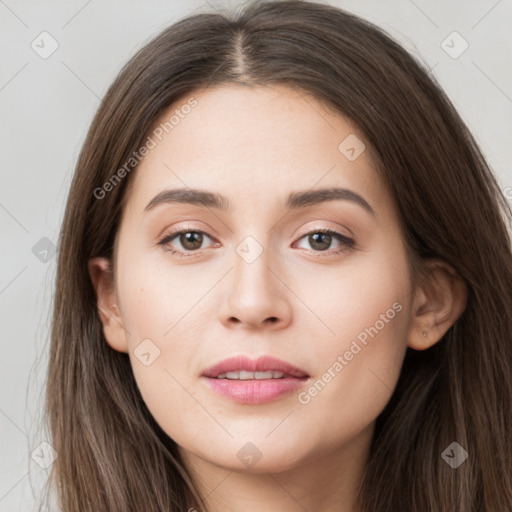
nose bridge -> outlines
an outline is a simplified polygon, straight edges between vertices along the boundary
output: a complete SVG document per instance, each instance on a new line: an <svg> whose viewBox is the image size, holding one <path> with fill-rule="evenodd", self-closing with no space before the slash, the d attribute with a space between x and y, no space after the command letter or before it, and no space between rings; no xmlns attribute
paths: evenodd
<svg viewBox="0 0 512 512"><path fill-rule="evenodd" d="M269 208L258 208L257 205L263 205L255 195L251 206L244 202L244 208L239 210L239 216L234 229L235 241L234 270L234 278L236 282L243 281L249 284L253 281L268 285L268 265L278 266L279 262L273 250L276 246L273 239L274 230L268 228L273 223Z"/></svg>
<svg viewBox="0 0 512 512"><path fill-rule="evenodd" d="M276 267L279 265L276 257L270 258L272 251L270 247L270 235L261 232L257 235L247 235L235 248L236 256L235 256L233 277L236 288L238 292L243 294L252 293L271 293L270 287L273 287L271 276L275 278L269 268L272 259Z"/></svg>
<svg viewBox="0 0 512 512"><path fill-rule="evenodd" d="M272 323L282 325L288 322L290 315L290 305L283 285L278 277L280 264L279 259L274 252L272 247L271 234L259 229L257 234L247 234L235 248L233 263L234 268L229 282L227 295L220 313L224 321L236 321L254 326L258 326L270 318Z"/></svg>

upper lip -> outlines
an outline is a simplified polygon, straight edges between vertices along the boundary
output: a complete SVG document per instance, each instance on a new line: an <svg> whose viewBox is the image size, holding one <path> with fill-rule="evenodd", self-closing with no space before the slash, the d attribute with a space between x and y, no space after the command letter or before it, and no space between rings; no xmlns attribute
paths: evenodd
<svg viewBox="0 0 512 512"><path fill-rule="evenodd" d="M255 360L245 356L235 356L224 360L214 365L203 372L201 376L215 378L219 375L227 372L246 371L252 372L263 371L276 371L281 372L293 377L299 378L308 377L307 373L291 364L279 359L269 356L262 356Z"/></svg>

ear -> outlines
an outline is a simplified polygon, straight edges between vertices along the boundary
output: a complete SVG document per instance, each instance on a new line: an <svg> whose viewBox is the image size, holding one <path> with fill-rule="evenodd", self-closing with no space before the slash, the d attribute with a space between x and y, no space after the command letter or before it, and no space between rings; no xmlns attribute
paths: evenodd
<svg viewBox="0 0 512 512"><path fill-rule="evenodd" d="M110 259L102 257L96 257L88 261L88 270L96 293L98 313L103 326L104 335L108 344L114 349L121 352L128 352L128 344L127 333L124 327L122 317L118 307Z"/></svg>
<svg viewBox="0 0 512 512"><path fill-rule="evenodd" d="M451 266L442 260L427 260L425 276L421 279L416 288L411 312L412 316L408 338L407 346L416 350L423 350L429 348L439 341L465 310L467 299L467 287L465 283Z"/></svg>

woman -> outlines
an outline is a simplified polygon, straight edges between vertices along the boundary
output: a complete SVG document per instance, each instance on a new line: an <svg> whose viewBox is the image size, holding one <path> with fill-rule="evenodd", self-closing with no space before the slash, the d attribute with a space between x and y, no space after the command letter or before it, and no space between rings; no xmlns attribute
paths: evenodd
<svg viewBox="0 0 512 512"><path fill-rule="evenodd" d="M167 28L128 62L108 91L92 123L77 164L61 233L46 406L53 447L57 452L49 485L56 483L60 505L66 511L306 510L355 512L512 511L511 429L512 423L512 254L508 227L511 211L476 143L445 94L420 64L379 28L344 11L326 5L293 1L252 3L236 16L200 13Z"/></svg>

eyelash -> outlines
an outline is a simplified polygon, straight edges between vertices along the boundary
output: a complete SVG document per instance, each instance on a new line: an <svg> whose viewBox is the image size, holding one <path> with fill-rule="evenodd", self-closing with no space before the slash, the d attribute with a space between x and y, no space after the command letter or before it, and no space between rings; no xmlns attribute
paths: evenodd
<svg viewBox="0 0 512 512"><path fill-rule="evenodd" d="M300 235L297 241L301 241L305 236L319 233L324 234L331 235L345 245L333 251L312 251L320 254L315 257L324 257L325 254L330 255L346 252L354 247L355 243L353 239L349 238L335 230L328 228L323 229L316 229L308 231ZM206 232L192 228L187 228L178 230L165 233L159 240L156 245L164 246L164 249L173 255L177 255L182 258L185 257L193 257L200 254L202 250L188 251L191 254L189 254L165 246L178 236L187 233L199 233L211 238Z"/></svg>

